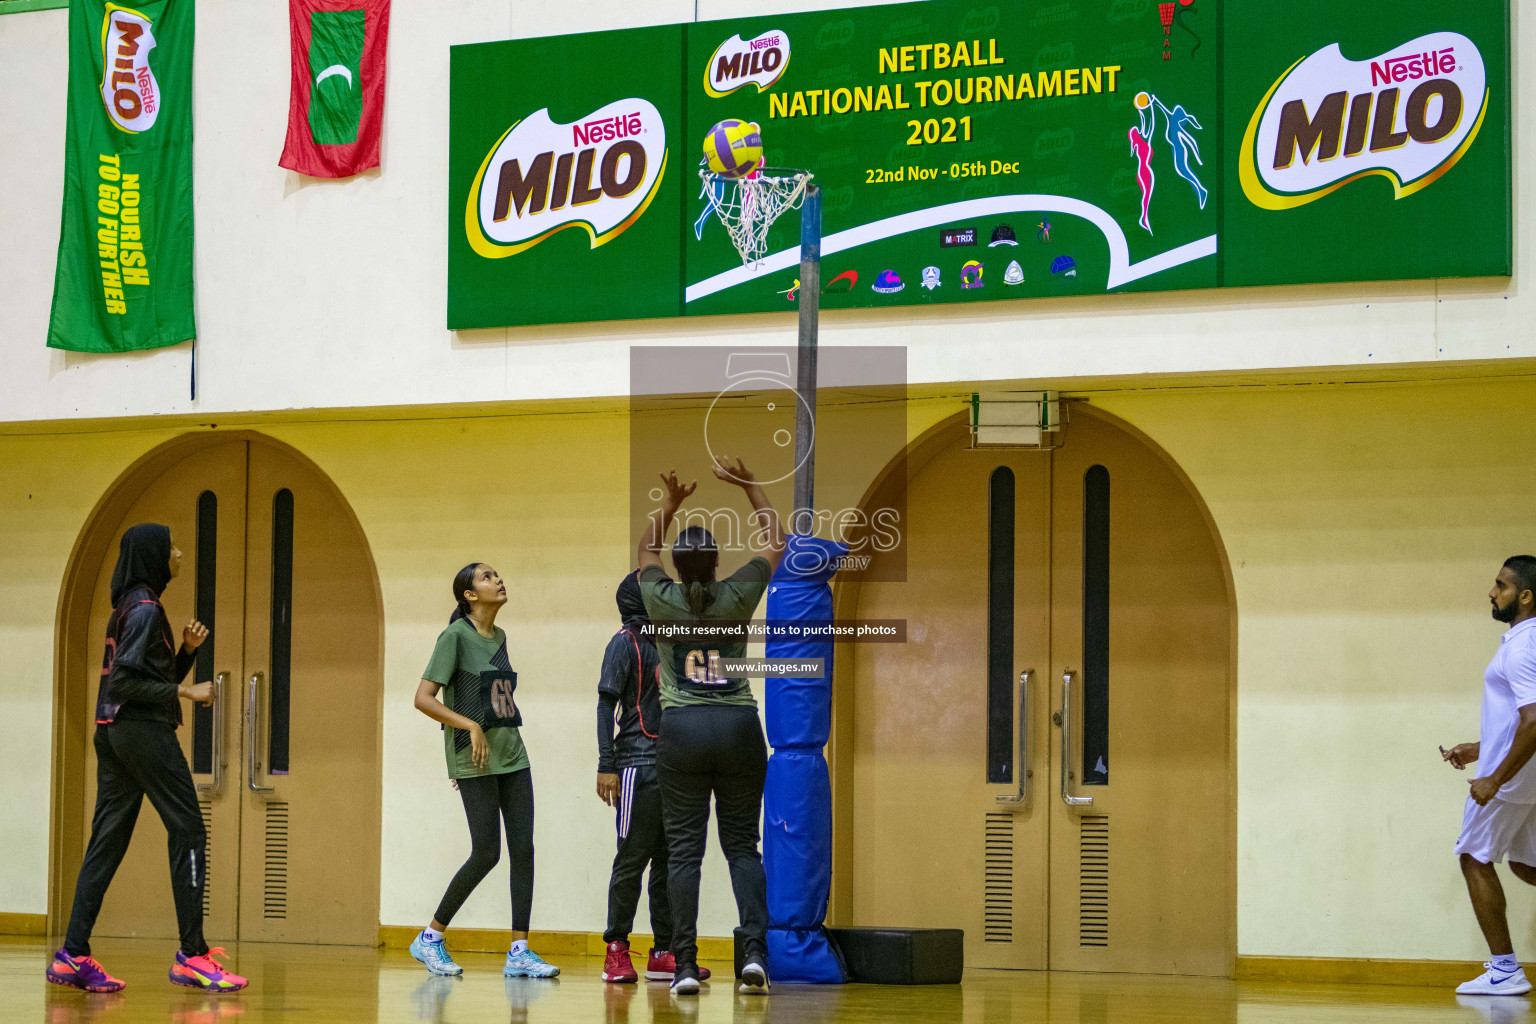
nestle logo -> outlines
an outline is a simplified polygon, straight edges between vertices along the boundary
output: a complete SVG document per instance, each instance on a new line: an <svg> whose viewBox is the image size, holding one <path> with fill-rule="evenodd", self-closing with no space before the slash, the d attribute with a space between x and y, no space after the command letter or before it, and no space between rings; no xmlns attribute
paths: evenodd
<svg viewBox="0 0 1536 1024"><path fill-rule="evenodd" d="M1371 64L1372 87L1380 84L1399 83L1408 80L1415 80L1426 77L1448 74L1457 70L1453 46L1440 50L1387 58Z"/></svg>
<svg viewBox="0 0 1536 1024"><path fill-rule="evenodd" d="M592 120L572 126L573 136L573 145L584 146L617 139L630 137L640 133L642 127L640 111Z"/></svg>
<svg viewBox="0 0 1536 1024"><path fill-rule="evenodd" d="M761 38L751 41L749 45L750 49L754 50L758 50L773 46L775 47L780 45L780 37L776 35L768 38Z"/></svg>
<svg viewBox="0 0 1536 1024"><path fill-rule="evenodd" d="M940 247L976 246L976 229L972 227L963 229L942 229Z"/></svg>

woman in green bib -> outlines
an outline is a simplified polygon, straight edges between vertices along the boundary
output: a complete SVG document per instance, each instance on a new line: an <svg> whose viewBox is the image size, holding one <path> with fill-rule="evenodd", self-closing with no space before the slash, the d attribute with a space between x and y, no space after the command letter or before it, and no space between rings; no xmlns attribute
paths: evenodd
<svg viewBox="0 0 1536 1024"><path fill-rule="evenodd" d="M509 662L505 633L494 621L507 599L506 588L497 571L483 563L471 563L459 571L452 584L457 607L438 639L415 696L415 708L443 725L448 773L462 797L472 840L471 854L450 883L431 922L411 943L410 953L436 975L463 974L446 950L442 934L469 895L499 860L503 822L510 862L513 939L503 972L506 977L555 977L560 971L532 951L527 944L534 874L534 799L528 758L518 731L522 721L514 699L517 677Z"/></svg>
<svg viewBox="0 0 1536 1024"><path fill-rule="evenodd" d="M725 671L725 662L745 656L745 641L675 642L658 638L662 715L657 764L669 853L668 884L673 913L674 993L687 996L699 992L696 933L700 877L711 798L715 801L719 840L728 865L745 941L745 957L738 992L756 996L768 993L766 880L758 843L767 754L763 731L747 679ZM674 471L662 477L667 492L661 516L650 518L638 545L639 580L645 606L652 623L750 620L782 555L785 544L777 514L763 489L740 460L722 459L711 468L718 479L740 487L751 506L757 555L729 576L718 579L719 553L714 537L702 525L686 525L671 548L676 582L665 574L660 549L673 518L696 484L681 485Z"/></svg>

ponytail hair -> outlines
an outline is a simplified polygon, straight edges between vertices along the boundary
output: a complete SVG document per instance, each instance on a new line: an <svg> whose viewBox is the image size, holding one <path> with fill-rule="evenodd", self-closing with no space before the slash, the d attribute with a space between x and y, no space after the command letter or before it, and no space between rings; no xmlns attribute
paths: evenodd
<svg viewBox="0 0 1536 1024"><path fill-rule="evenodd" d="M470 609L468 601L464 597L465 591L474 589L474 580L475 572L484 563L474 562L463 567L455 576L452 585L456 608L449 620L449 625L463 618L468 618Z"/></svg>
<svg viewBox="0 0 1536 1024"><path fill-rule="evenodd" d="M718 549L715 540L708 530L701 526L695 525L682 530L672 548L672 557L690 612L697 618L702 617L715 598L714 588Z"/></svg>

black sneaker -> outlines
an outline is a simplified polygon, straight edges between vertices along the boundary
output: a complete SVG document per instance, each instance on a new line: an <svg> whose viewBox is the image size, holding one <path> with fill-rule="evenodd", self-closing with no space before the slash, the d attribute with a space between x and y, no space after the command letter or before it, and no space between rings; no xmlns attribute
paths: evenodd
<svg viewBox="0 0 1536 1024"><path fill-rule="evenodd" d="M700 990L699 972L696 964L677 964L670 988L671 993L678 995L697 995Z"/></svg>
<svg viewBox="0 0 1536 1024"><path fill-rule="evenodd" d="M764 995L768 994L770 987L767 971L757 959L748 962L742 969L737 993L747 995Z"/></svg>

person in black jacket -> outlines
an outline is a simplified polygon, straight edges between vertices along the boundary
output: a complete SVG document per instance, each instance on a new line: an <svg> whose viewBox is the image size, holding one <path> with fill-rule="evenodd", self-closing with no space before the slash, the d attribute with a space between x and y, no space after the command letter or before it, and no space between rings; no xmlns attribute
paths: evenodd
<svg viewBox="0 0 1536 1024"><path fill-rule="evenodd" d="M214 958L224 950L207 946L202 932L206 835L190 770L175 733L182 721L180 699L211 703L212 682L182 683L209 631L197 620L184 627L179 651L159 596L180 570L181 555L165 525L141 523L125 531L111 582L112 614L108 622L93 744L98 758L98 783L91 835L79 874L65 943L47 968L48 981L94 992L114 992L126 983L109 975L91 955L89 939L107 889L129 845L143 799L147 795L165 825L180 944L169 973L172 983L221 993L245 988L246 979L228 972Z"/></svg>
<svg viewBox="0 0 1536 1024"><path fill-rule="evenodd" d="M659 786L655 765L661 713L656 646L645 633L648 622L636 570L623 578L615 595L622 625L606 647L599 681L597 716L599 758L597 780L597 796L616 809L617 847L610 880L604 982L633 983L639 979L630 958L629 937L638 903L641 877L649 864L648 890L654 943L648 955L646 979L672 981L676 967L671 949L671 911L668 896L668 860Z"/></svg>

